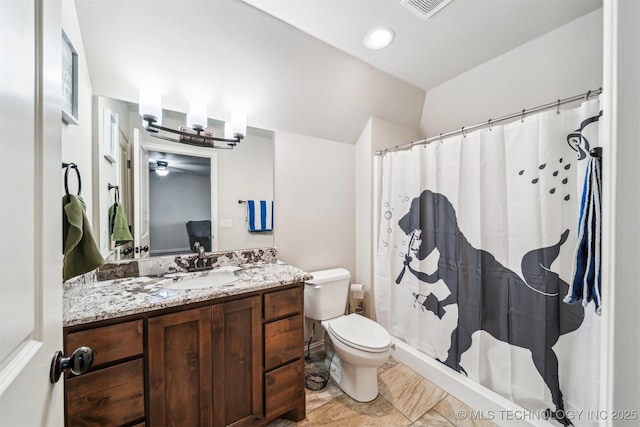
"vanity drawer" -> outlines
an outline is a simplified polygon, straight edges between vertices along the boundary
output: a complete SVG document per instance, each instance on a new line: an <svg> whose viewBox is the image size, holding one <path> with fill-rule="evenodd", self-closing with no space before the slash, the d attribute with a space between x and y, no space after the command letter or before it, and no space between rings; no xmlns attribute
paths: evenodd
<svg viewBox="0 0 640 427"><path fill-rule="evenodd" d="M264 328L265 352L265 369L268 370L299 357L302 357L304 346L303 328L302 315L298 315L265 324Z"/></svg>
<svg viewBox="0 0 640 427"><path fill-rule="evenodd" d="M265 320L269 320L275 318L298 313L301 313L303 308L303 288L299 285L298 287L264 294L264 316Z"/></svg>
<svg viewBox="0 0 640 427"><path fill-rule="evenodd" d="M125 358L139 355L143 353L143 320L137 320L124 323L87 330L68 334L66 338L65 354L70 354L77 348L81 346L89 346L93 351L94 360L92 366L95 367L107 363Z"/></svg>
<svg viewBox="0 0 640 427"><path fill-rule="evenodd" d="M275 370L265 374L265 402L266 418L271 419L284 413L292 409L292 402L301 402L304 406L304 363L302 359L293 362Z"/></svg>
<svg viewBox="0 0 640 427"><path fill-rule="evenodd" d="M117 365L80 376L65 379L67 418L67 426L102 425L122 425L143 418L145 414L144 393L144 364L142 359L138 359Z"/></svg>

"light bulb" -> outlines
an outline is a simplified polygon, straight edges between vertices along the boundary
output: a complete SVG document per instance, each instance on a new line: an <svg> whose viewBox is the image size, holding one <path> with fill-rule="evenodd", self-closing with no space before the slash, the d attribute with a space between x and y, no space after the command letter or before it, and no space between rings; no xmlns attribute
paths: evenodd
<svg viewBox="0 0 640 427"><path fill-rule="evenodd" d="M187 126L193 129L202 130L206 129L207 125L207 106L203 103L199 103L193 102L190 103L189 112L187 116Z"/></svg>
<svg viewBox="0 0 640 427"><path fill-rule="evenodd" d="M139 96L139 113L141 117L153 117L156 124L161 125L162 121L161 94L152 92L146 89L141 89ZM143 122L145 125L147 124Z"/></svg>
<svg viewBox="0 0 640 427"><path fill-rule="evenodd" d="M247 120L246 115L239 113L234 113L231 117L229 128L230 127L231 138L235 134L239 134L244 137L246 134ZM225 123L225 135L227 131Z"/></svg>
<svg viewBox="0 0 640 427"><path fill-rule="evenodd" d="M365 36L364 41L364 45L368 48L374 50L382 49L390 44L394 39L395 35L394 31L386 27L381 27L383 28L378 28L371 31Z"/></svg>

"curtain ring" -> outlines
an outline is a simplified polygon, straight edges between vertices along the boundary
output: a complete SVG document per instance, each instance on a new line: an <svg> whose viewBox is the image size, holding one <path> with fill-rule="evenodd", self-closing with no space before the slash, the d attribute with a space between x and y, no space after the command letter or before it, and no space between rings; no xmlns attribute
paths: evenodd
<svg viewBox="0 0 640 427"><path fill-rule="evenodd" d="M439 140L441 144L443 143L442 134L443 133L440 133L439 138Z"/></svg>
<svg viewBox="0 0 640 427"><path fill-rule="evenodd" d="M395 146L395 154L397 155L398 154L399 146Z"/></svg>
<svg viewBox="0 0 640 427"><path fill-rule="evenodd" d="M488 127L489 131L492 131L492 119L489 119L488 122Z"/></svg>
<svg viewBox="0 0 640 427"><path fill-rule="evenodd" d="M557 104L557 109L556 114L559 115L560 113L560 107L561 101L562 100L558 99Z"/></svg>
<svg viewBox="0 0 640 427"><path fill-rule="evenodd" d="M525 111L527 110L523 109L522 111L521 118L521 123L524 123L525 115Z"/></svg>
<svg viewBox="0 0 640 427"><path fill-rule="evenodd" d="M461 131L464 138L466 138L465 127L462 127Z"/></svg>
<svg viewBox="0 0 640 427"><path fill-rule="evenodd" d="M590 90L586 93L585 100L586 101L590 100L589 99L590 93L591 95L591 90Z"/></svg>

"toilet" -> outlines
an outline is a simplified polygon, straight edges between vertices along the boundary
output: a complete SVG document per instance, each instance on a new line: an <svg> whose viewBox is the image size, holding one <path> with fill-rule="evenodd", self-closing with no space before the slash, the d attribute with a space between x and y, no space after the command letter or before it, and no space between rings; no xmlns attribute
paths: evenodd
<svg viewBox="0 0 640 427"><path fill-rule="evenodd" d="M344 315L345 307L348 299L350 274L345 268L335 268L311 273L313 278L305 282L304 293L305 318L320 321L325 331L325 341L330 340L335 351L329 368L331 377L347 395L357 401L366 402L374 400L378 396L377 369L390 357L391 337L384 327L372 320L357 314Z"/></svg>

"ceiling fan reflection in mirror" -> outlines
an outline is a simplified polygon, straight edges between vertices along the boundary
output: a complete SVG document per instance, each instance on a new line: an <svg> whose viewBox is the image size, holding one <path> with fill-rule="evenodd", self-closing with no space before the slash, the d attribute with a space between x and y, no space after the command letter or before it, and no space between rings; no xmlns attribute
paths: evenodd
<svg viewBox="0 0 640 427"><path fill-rule="evenodd" d="M159 176L163 177L171 173L196 175L209 177L211 172L211 166L209 158L193 156L155 151L149 151L149 169L150 173L154 172Z"/></svg>

